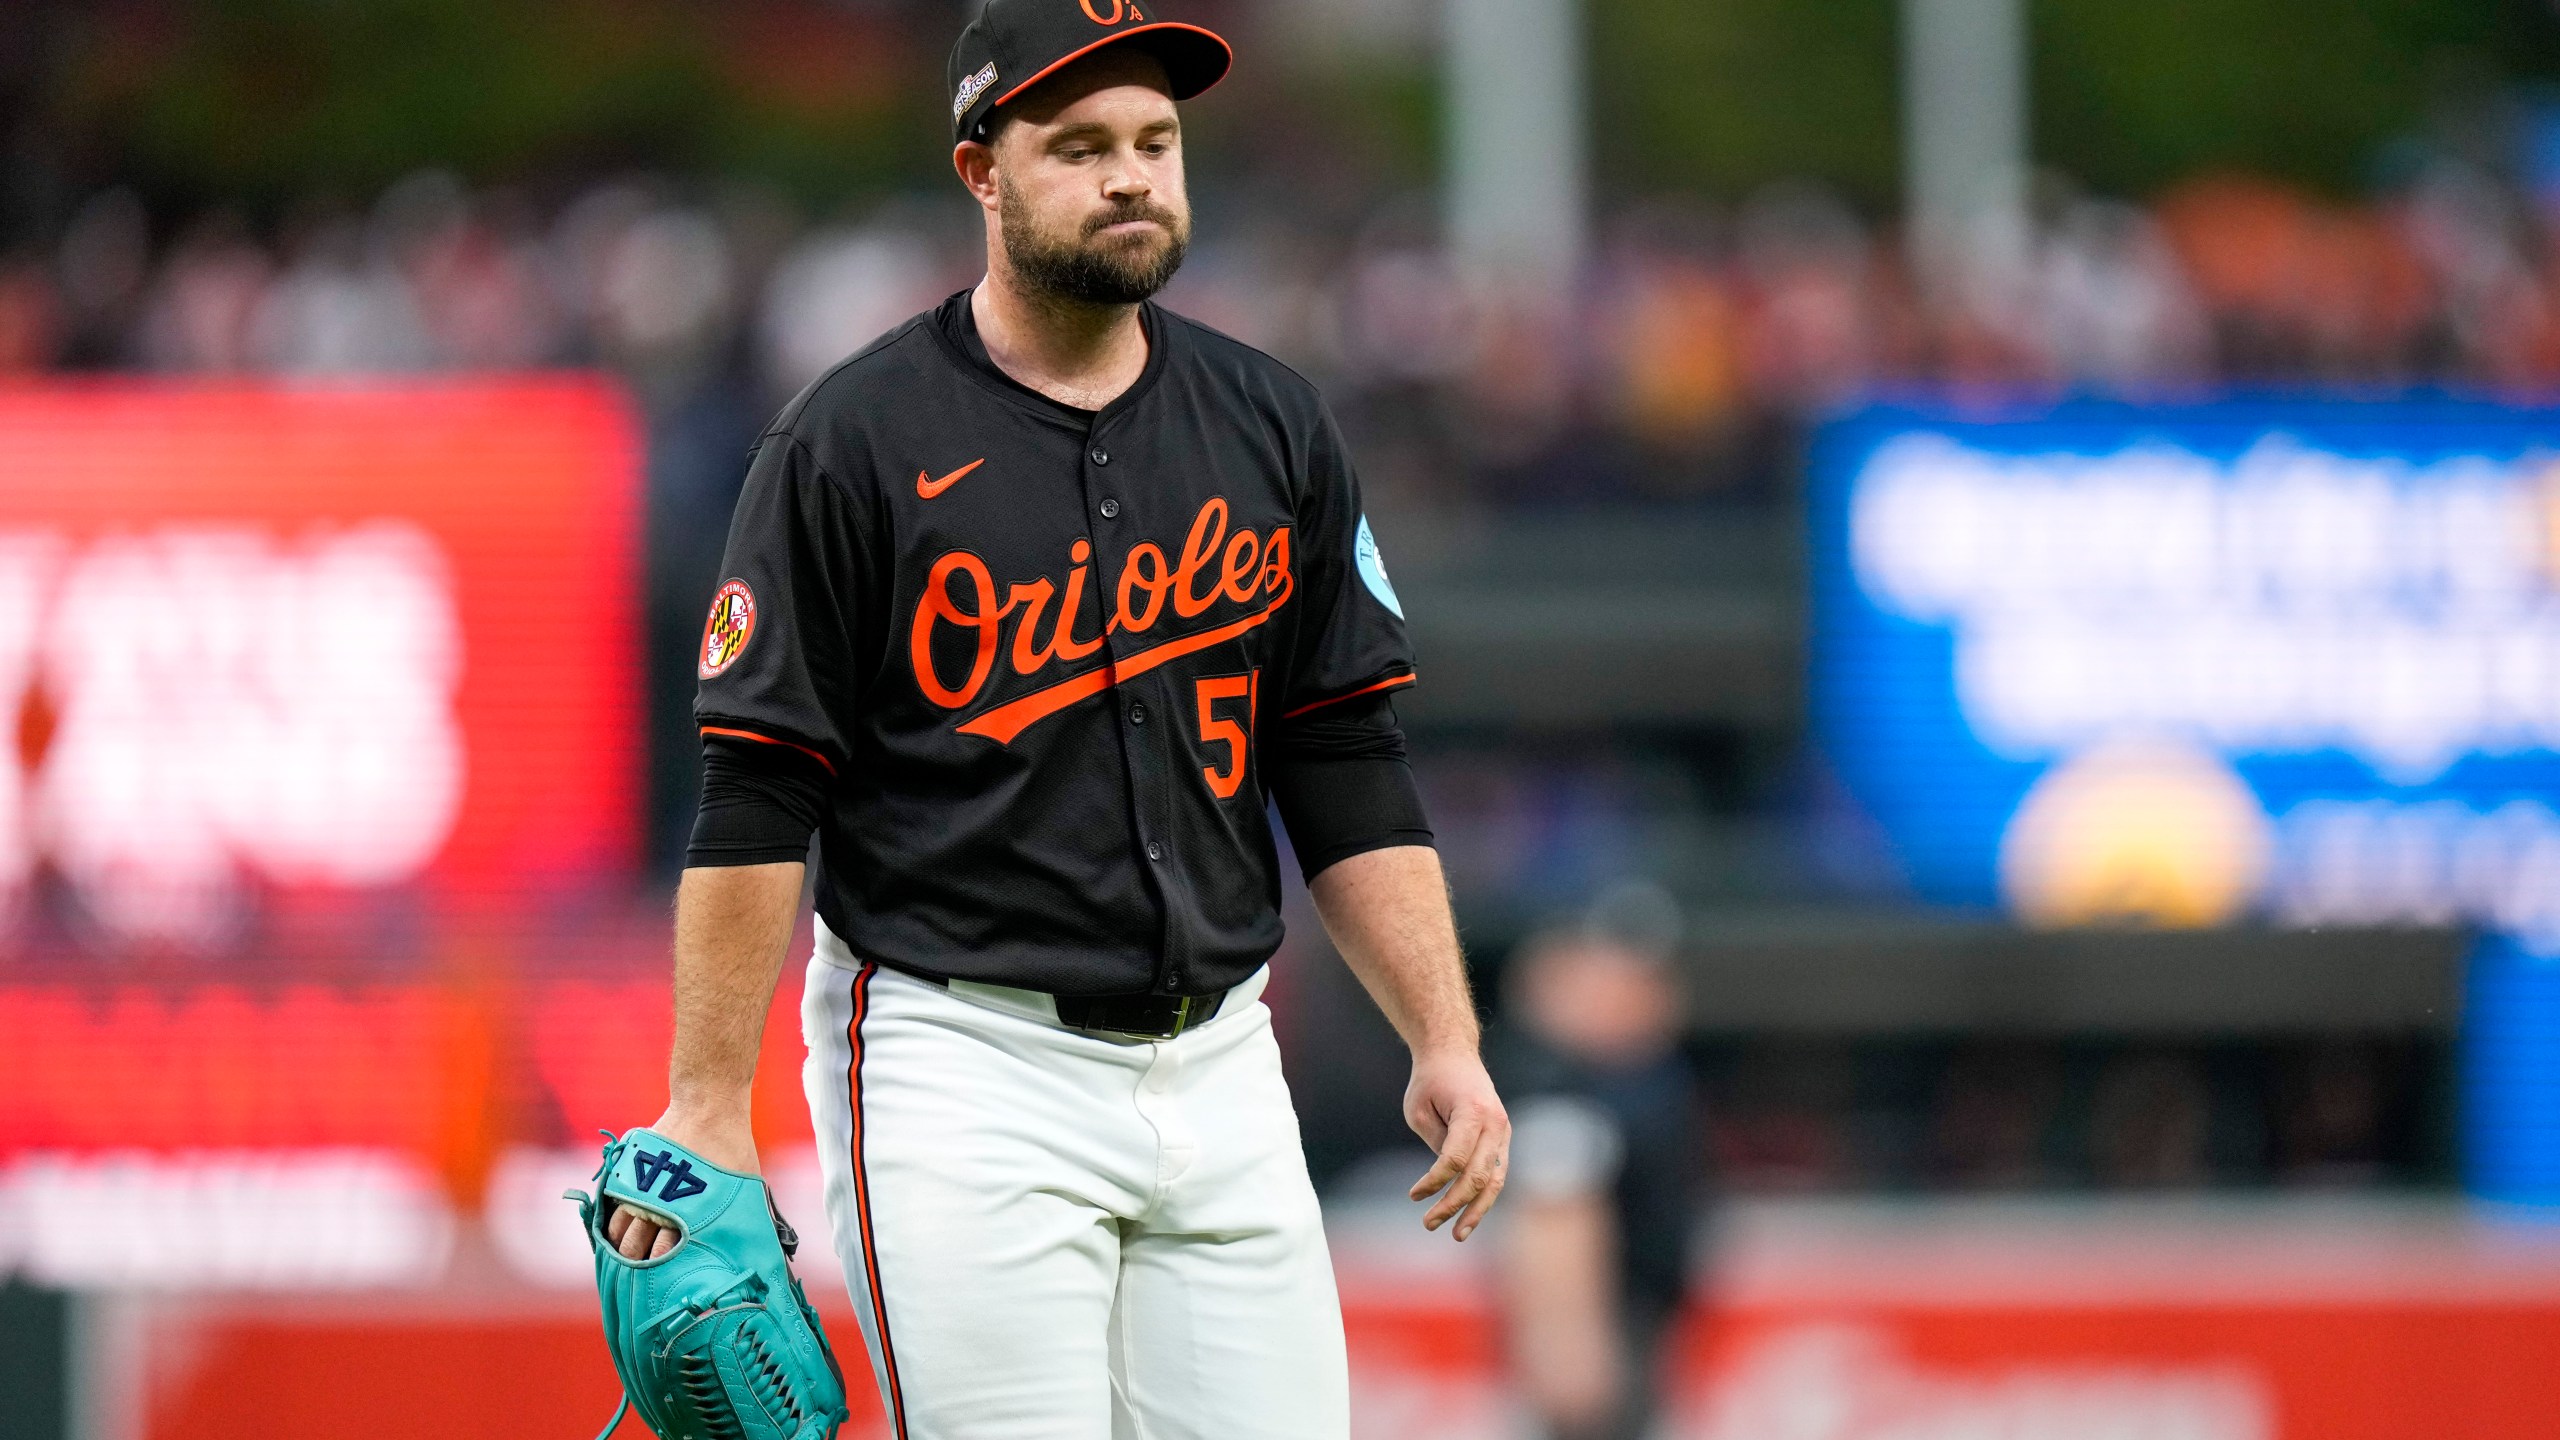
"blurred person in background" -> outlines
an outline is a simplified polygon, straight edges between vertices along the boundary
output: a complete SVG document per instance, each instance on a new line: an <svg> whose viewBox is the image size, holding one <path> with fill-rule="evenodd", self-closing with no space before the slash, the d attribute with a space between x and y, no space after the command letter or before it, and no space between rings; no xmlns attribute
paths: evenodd
<svg viewBox="0 0 2560 1440"><path fill-rule="evenodd" d="M1701 1193L1696 1078L1679 1044L1685 1010L1667 933L1643 934L1598 918L1552 929L1526 940L1512 960L1505 990L1505 1019L1492 1045L1494 1066L1515 1113L1511 1206L1500 1257L1500 1296L1514 1376L1536 1420L1553 1440L1633 1440L1652 1423L1661 1343L1686 1294Z"/></svg>

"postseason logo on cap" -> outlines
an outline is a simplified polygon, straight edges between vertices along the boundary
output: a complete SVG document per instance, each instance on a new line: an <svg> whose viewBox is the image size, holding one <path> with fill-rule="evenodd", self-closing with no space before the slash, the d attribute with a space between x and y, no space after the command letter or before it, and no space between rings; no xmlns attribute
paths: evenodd
<svg viewBox="0 0 2560 1440"><path fill-rule="evenodd" d="M995 83L997 76L996 66L990 61L973 74L964 79L958 88L952 108L952 114L955 122L981 94Z"/></svg>

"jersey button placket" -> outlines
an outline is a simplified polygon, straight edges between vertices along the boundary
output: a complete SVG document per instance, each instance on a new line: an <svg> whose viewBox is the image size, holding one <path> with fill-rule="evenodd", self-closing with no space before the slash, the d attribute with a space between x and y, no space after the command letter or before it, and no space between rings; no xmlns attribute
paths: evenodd
<svg viewBox="0 0 2560 1440"><path fill-rule="evenodd" d="M1161 771L1165 759L1147 740L1147 706L1132 696L1123 712L1125 723L1121 736L1141 833L1166 834L1174 822ZM1092 512L1106 522L1120 519L1125 504L1118 496L1092 494L1101 485L1100 471L1112 464L1112 451L1095 437L1089 437L1084 458L1090 468L1082 475ZM1157 637L1119 628L1106 629L1107 653L1117 660L1143 651ZM1157 984L1178 984L1181 970L1180 940L1167 928L1167 947ZM1107 545L1098 533L1093 537L1096 562L1107 561L1114 571L1125 563L1131 540ZM1173 904L1169 891L1179 877L1157 870L1159 919L1170 928ZM1140 850L1150 868L1167 865L1170 850L1164 839L1143 839ZM1104 600L1105 614L1110 613L1110 601Z"/></svg>

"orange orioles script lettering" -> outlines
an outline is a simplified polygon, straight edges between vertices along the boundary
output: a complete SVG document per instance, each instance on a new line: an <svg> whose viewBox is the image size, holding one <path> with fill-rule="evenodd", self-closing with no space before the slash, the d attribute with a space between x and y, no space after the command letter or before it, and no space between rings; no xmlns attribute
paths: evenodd
<svg viewBox="0 0 2560 1440"><path fill-rule="evenodd" d="M1074 633L1092 577L1091 544L1075 540L1063 581L1042 577L1000 586L984 560L966 549L946 552L930 566L910 629L910 660L919 689L931 703L948 710L964 710L979 698L1002 663L1023 677L1054 671L1071 673L969 719L956 730L1007 744L1035 722L1173 660L1216 646L1262 625L1287 601L1293 590L1290 527L1276 527L1266 537L1248 528L1229 529L1229 503L1215 496L1203 504L1174 559L1154 542L1141 542L1126 555L1116 582L1097 596L1108 600L1110 617L1101 636ZM1100 652L1109 633L1150 633L1163 621L1195 621L1224 604L1224 617L1119 658L1074 668ZM965 676L936 667L935 641L946 625L972 640Z"/></svg>

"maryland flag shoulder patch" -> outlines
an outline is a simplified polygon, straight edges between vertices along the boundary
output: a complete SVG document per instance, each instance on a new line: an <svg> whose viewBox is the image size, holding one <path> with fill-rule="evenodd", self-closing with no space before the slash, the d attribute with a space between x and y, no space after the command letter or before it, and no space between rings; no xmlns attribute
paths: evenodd
<svg viewBox="0 0 2560 1440"><path fill-rule="evenodd" d="M731 579L724 582L715 595L708 616L698 656L697 675L703 679L714 678L729 669L743 653L754 633L757 615L755 596L744 580Z"/></svg>

